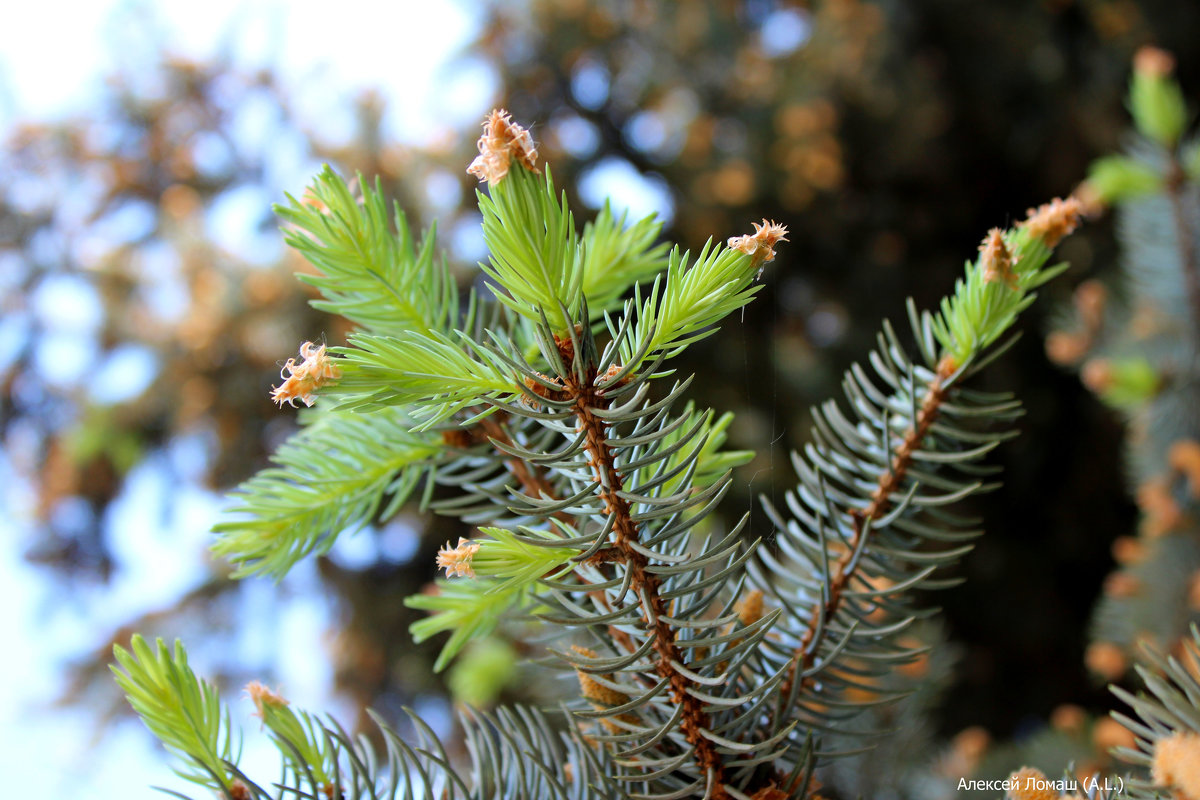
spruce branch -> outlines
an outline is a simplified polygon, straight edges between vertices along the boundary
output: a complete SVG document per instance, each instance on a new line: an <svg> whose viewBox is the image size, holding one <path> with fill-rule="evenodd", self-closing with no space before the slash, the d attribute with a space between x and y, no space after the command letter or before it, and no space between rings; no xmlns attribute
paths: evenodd
<svg viewBox="0 0 1200 800"><path fill-rule="evenodd" d="M288 195L289 205L274 207L284 224L285 241L321 272L317 275L298 273L297 278L317 288L326 299L311 301L315 308L346 317L369 331L385 335L410 330L425 334L445 332L458 323L459 292L442 259L436 255L436 229L432 229L418 247L403 212L397 207L393 211L395 232L389 228L387 204L378 178L373 188L364 184L360 174L355 181L363 189L357 198L343 179L326 165L300 200Z"/></svg>
<svg viewBox="0 0 1200 800"><path fill-rule="evenodd" d="M1200 334L1200 266L1192 221L1196 210L1187 208L1189 201L1195 202L1188 191L1188 176L1181 151L1180 143L1187 125L1187 109L1180 85L1171 77L1175 67L1174 58L1164 51L1146 45L1136 54L1129 96L1129 107L1136 127L1148 140L1161 148L1166 157L1166 169L1161 181L1170 204L1175 239L1179 250L1178 258L1190 307L1193 335ZM1125 192L1120 199L1127 200L1137 193Z"/></svg>
<svg viewBox="0 0 1200 800"><path fill-rule="evenodd" d="M671 422L662 438L665 462L653 474L648 466L639 467L633 474L632 484L640 485L665 472L669 479L661 484L664 493L673 494L686 476L679 468L694 462L696 466L692 481L696 488L708 487L720 480L729 469L749 460L753 454L745 451L721 452L726 430L733 417L727 413L715 422L711 421L712 411L697 413L690 402L681 416ZM518 478L522 495L532 500L545 500L555 505L560 499L556 489L548 479L546 467L525 457L511 457L504 461L510 473ZM515 418L501 412L479 421L471 430L478 429L497 450L497 455L504 457L520 453L510 433L510 424ZM620 552L609 544L579 557L591 565L608 564L620 561ZM547 517L567 536L579 533L574 526L580 520L560 509ZM620 652L631 653L636 649L628 633L615 626L607 626L607 632ZM470 638L484 635L495 627L495 622L476 627L470 636L448 642L443 664ZM423 599L420 595L411 599L410 606L437 612L443 610L452 600ZM431 621L414 622L413 631L423 639L436 632ZM509 613L517 606L514 595L504 593L493 599ZM611 614L613 607L602 591L590 591L589 597ZM510 510L519 514L536 514L536 508L514 505L515 496L508 499ZM451 558L439 556L439 566L446 567ZM462 540L459 545L475 548L475 541ZM577 574L574 578L586 586L588 581ZM472 437L467 431L461 431L469 442ZM695 514L699 509L691 508L684 513ZM537 536L534 532L522 528L529 536ZM504 498L494 497L493 505ZM551 565L546 565L541 571L547 572Z"/></svg>
<svg viewBox="0 0 1200 800"><path fill-rule="evenodd" d="M601 749L581 757L608 766L586 784L561 772L540 792L524 781L524 757L507 752L475 777L476 792L498 785L511 796L582 795L616 777L644 796L670 796L690 791L740 799L779 751L788 728L763 736L756 725L781 677L755 682L747 667L781 612L745 612L738 576L752 550L739 545L741 524L714 539L700 531L729 485L727 471L749 455L719 451L729 419L688 407L673 414L689 381L678 382L660 398L650 396L655 367L753 296L755 278L786 231L768 222L724 248L707 246L695 263L651 243L658 226L648 219L627 228L607 211L578 238L569 209L556 198L548 168L542 178L527 134L503 115L492 115L473 171L490 184L480 199L492 260L486 266L501 313L482 326L473 303L460 330L456 312L388 327L362 316L356 304L381 286L400 297L392 309L419 308L420 291L396 277L435 262L393 242L377 193L367 192L361 204L332 173L319 180L311 205L292 210L311 258L345 279L321 284L331 311L346 305L367 327L331 352L308 344L284 398L332 397L337 403L280 455L280 467L243 486L243 519L223 524L218 549L250 571L281 576L300 556L327 549L341 529L372 519L390 493L389 514L421 481L459 488L460 498L430 504L436 510L487 523L479 536L445 548L438 559L453 577L408 604L434 613L412 626L418 640L449 630L439 669L469 640L520 614L589 632L604 648L562 658L562 666L594 673L627 701L596 712L605 720ZM287 791L318 792L347 787L338 772L346 757L365 765L331 729L259 691L260 712L285 758ZM617 298L633 283L665 265L667 272L644 304L639 290L619 308ZM612 337L602 348L594 338L604 313ZM381 267L400 251L403 269L389 273ZM564 766L577 777L589 769L578 757ZM601 304L593 312L581 289L594 288ZM572 730L583 730L586 713L574 707Z"/></svg>
<svg viewBox="0 0 1200 800"><path fill-rule="evenodd" d="M579 537L559 544L583 547L572 574L539 580L549 589L543 621L602 626L619 655L590 660L578 653L565 659L577 669L620 671L644 662L655 679L632 677L634 684L608 687L629 701L600 713L620 731L602 734L631 768L629 779L679 790L682 786L730 797L754 775L754 766L769 759L779 738L760 740L753 733L754 710L766 702L775 683L750 688L734 677L779 614L760 615L744 627L719 632L739 617L728 612L737 594L722 600L718 618L703 623L697 617L713 604L749 553L738 555L737 528L719 543L700 545L693 556L687 553L689 532L711 509L728 483L716 470L744 459L744 455L717 452L728 417L714 425L710 414L696 414L691 407L677 417L668 412L687 384L677 384L662 401L648 401L649 373L636 374L615 361L633 327L624 321L602 355L583 321L592 318L585 306L577 311L579 320L561 337L545 316L534 333L547 366L544 374L509 354L509 365L522 370L529 392L521 404L499 402L507 420L530 419L567 437L565 448L549 451L490 436L489 440L506 454L567 478L560 499L523 497L522 510L534 514L539 507L544 519L566 510L579 521L595 520L599 528L563 525L563 530ZM462 615L471 614L469 594L489 591L482 582L457 598L413 598L414 605L460 605ZM745 277L749 281L764 259L740 252L733 257L751 265ZM448 564L475 557L474 545L462 542ZM571 598L579 594L596 606L593 613ZM455 647L465 640L458 629L452 639ZM706 709L716 703L720 719ZM668 603L683 604L683 610L673 610Z"/></svg>
<svg viewBox="0 0 1200 800"><path fill-rule="evenodd" d="M230 513L241 517L216 524L213 530L219 535L212 550L237 565L236 578L259 573L281 579L297 561L310 554L328 552L339 536L371 522L376 516L391 517L411 495L424 473L442 454L440 438L432 434L409 432L413 421L399 408L386 408L369 418L346 412L327 412L315 417L305 428L288 440L272 458L276 466L261 472L238 487Z"/></svg>
<svg viewBox="0 0 1200 800"><path fill-rule="evenodd" d="M521 394L507 364L457 330L451 337L440 333L423 334L415 331L403 331L394 336L355 333L349 337L349 345L333 349L343 357L337 361L343 377L325 393L337 395L343 408L365 410L391 405L405 405L421 429L428 429L467 408L478 405L486 399L514 399ZM490 408L480 413L492 413Z"/></svg>
<svg viewBox="0 0 1200 800"><path fill-rule="evenodd" d="M177 643L173 655L160 640L154 653L139 636L134 638L131 653L117 647L114 652L125 672L112 668L132 704L143 720L183 764L178 773L205 788L205 799L215 790L226 800L283 800L297 797L348 800L427 800L433 796L454 800L481 800L486 797L541 797L563 800L621 797L612 779L612 765L605 752L596 752L578 733L560 733L540 710L517 706L492 715L465 711L460 718L469 759L465 773L459 773L435 732L410 710L404 709L415 735L406 738L372 714L387 749L382 760L366 737L352 737L336 721L291 708L288 702L256 681L246 689L284 768L272 792L250 779L236 765L237 750L230 745L230 712L222 707L214 687L192 675L183 646Z"/></svg>
<svg viewBox="0 0 1200 800"><path fill-rule="evenodd" d="M1193 625L1190 634L1182 643L1176 655L1165 656L1146 644L1142 646L1141 663L1135 668L1144 688L1135 694L1117 686L1110 686L1110 690L1137 716L1114 711L1111 716L1135 735L1136 747L1119 747L1113 753L1123 761L1142 769L1126 781L1126 793L1137 800L1169 796L1190 798L1200 796L1200 629Z"/></svg>
<svg viewBox="0 0 1200 800"><path fill-rule="evenodd" d="M641 601L643 622L649 630L656 659L655 672L668 683L673 702L681 709L678 725L694 752L694 759L700 774L706 781L705 794L721 800L728 797L723 759L718 752L710 718L695 690L701 688L684 665L687 659L675 640L675 631L667 620L669 616L658 576L647 569L650 561L645 552L637 546L640 536L629 501L625 495L623 478L617 469L615 455L608 442L608 425L601 414L609 408L609 399L595 388L595 374L579 382L569 373L564 379L564 395L573 405L578 424L583 433L589 464L593 470L612 530L615 561L624 567L630 589Z"/></svg>
<svg viewBox="0 0 1200 800"><path fill-rule="evenodd" d="M1056 331L1046 345L1061 363L1079 366L1082 383L1129 420L1128 467L1133 493L1142 512L1138 539L1128 538L1118 567L1104 583L1104 592L1093 613L1089 646L1084 657L1089 670L1108 681L1127 673L1141 641L1149 640L1169 648L1188 637L1188 627L1197 621L1194 587L1200 570L1200 528L1196 523L1198 493L1189 476L1196 471L1199 430L1196 425L1197 333L1200 329L1200 261L1200 193L1195 166L1196 143L1183 141L1189 117L1170 54L1144 47L1135 58L1128 105L1138 134L1127 154L1107 157L1094 165L1085 187L1099 208L1108 203L1116 209L1124 294L1108 305L1105 291L1085 283L1077 294L1074 327L1082 332Z"/></svg>
<svg viewBox="0 0 1200 800"><path fill-rule="evenodd" d="M222 708L218 691L212 684L197 678L189 666L186 651L178 640L171 651L160 638L153 648L138 634L131 639L130 650L115 645L113 653L118 665L110 666L118 684L125 693L130 704L149 729L183 764L175 771L186 780L222 793L232 800L243 800L235 794L238 781L228 765L235 764L240 750L227 711Z"/></svg>
<svg viewBox="0 0 1200 800"><path fill-rule="evenodd" d="M311 782L320 786L327 796L333 797L340 782L336 777L337 770L336 757L330 749L318 722L305 712L295 712L288 701L258 681L254 681L246 686L246 693L253 703L264 727L270 731L277 747L295 774L308 774Z"/></svg>
<svg viewBox="0 0 1200 800"><path fill-rule="evenodd" d="M1098 207L1109 205L1134 206L1140 201L1162 194L1166 197L1171 228L1169 239L1176 249L1176 261L1183 280L1193 334L1200 329L1200 255L1197 251L1195 217L1197 209L1195 186L1198 148L1195 143L1185 144L1183 139L1187 126L1188 112L1181 88L1173 76L1175 64L1171 54L1146 45L1135 56L1128 100L1128 106L1136 129L1142 138L1128 155L1114 155L1097 160L1092 166L1084 189ZM1145 259L1142 266L1153 272L1157 259ZM1143 235L1154 235L1146 224L1135 228Z"/></svg>
<svg viewBox="0 0 1200 800"><path fill-rule="evenodd" d="M670 254L665 277L656 279L644 301L640 287L636 289L634 305L637 314L631 335L624 339L620 351L624 370L635 371L648 361L673 357L688 346L714 332L711 326L748 303L762 286L755 284L764 264L774 259L773 245L786 239L787 228L764 220L763 225L755 223L756 233L730 239L728 248L713 245L711 240L702 248L694 263L688 265L690 252L680 253L677 247Z"/></svg>
<svg viewBox="0 0 1200 800"><path fill-rule="evenodd" d="M495 630L502 619L529 605L533 588L530 584L516 581L438 580L431 592L412 596L404 600L407 607L430 612L430 616L413 623L409 628L415 643L421 643L443 631L451 631L451 636L444 644L434 665L434 672L442 671L470 640L486 636Z"/></svg>
<svg viewBox="0 0 1200 800"><path fill-rule="evenodd" d="M1187 121L1187 108L1180 85L1171 78L1175 66L1174 59L1169 53L1151 46L1144 46L1135 54L1128 101L1129 109L1137 130L1148 139L1168 149L1173 148L1178 144L1185 130Z"/></svg>
<svg viewBox="0 0 1200 800"><path fill-rule="evenodd" d="M741 540L748 515L722 531L711 516L730 486L729 472L750 454L721 451L730 418L684 404L691 377L665 384L663 365L751 300L787 229L766 219L750 233L692 254L652 244L659 227L650 219L627 226L607 209L580 234L527 132L499 111L489 117L471 173L488 182L479 199L490 257L482 266L494 296L484 322L473 299L463 320L448 298L446 266L413 245L401 216L391 231L377 190L358 199L331 173L320 178L312 204L291 210L303 246L329 279L320 284L330 310L347 309L364 328L332 353L308 344L283 399L322 396L336 401L281 452L277 466L241 487L243 519L222 523L217 549L238 563L240 573L284 574L302 555L326 551L339 533L396 510L420 482L454 491L426 506L479 525L479 533L438 553L448 577L406 603L431 613L411 627L417 641L449 633L434 669L443 669L467 642L511 621L534 620L539 639L561 630L571 641L550 643L545 660L576 678L581 694L565 703L560 734L543 715L521 708L464 718L471 777L456 773L437 741L417 719L418 743L406 743L384 728L390 754L384 768L338 728L257 687L258 711L285 764L280 796L411 797L708 797L720 800L775 800L807 793L816 765L848 745L825 734L865 707L892 702L902 690L881 688L880 675L924 655L909 630L918 616L910 590L947 585L937 571L965 554L976 531L947 507L988 486L982 458L1011 433L995 429L1020 413L1011 398L974 392L961 384L1004 350L1003 338L1038 287L1062 268L1045 266L1052 248L1078 221L1073 199L1044 205L1016 230L992 232L938 313L910 314L920 354L911 359L887 324L871 359L875 378L856 365L846 377L850 417L832 402L815 413L815 441L795 460L800 483L788 497L789 519L767 506L778 529L778 552ZM219 758L218 763L255 799L268 795ZM392 298L386 315L369 312L371 294ZM412 316L424 303L440 303L431 316ZM436 298L417 285L428 273Z"/></svg>
<svg viewBox="0 0 1200 800"><path fill-rule="evenodd" d="M578 652L563 655L575 669L628 671L635 662L655 677L651 680L630 676L636 685L608 686L628 702L601 710L612 743L630 766L630 780L646 775L720 796L733 796L731 783L745 784L754 766L771 752L771 741L751 744L739 740L774 684L757 688L738 700L741 682L732 678L779 614L758 615L743 626L724 631L731 619L727 605L711 623L693 619L711 605L748 554L738 555L736 528L718 544L699 546L694 557L686 554L688 532L710 511L727 484L725 468L744 460L747 454L719 452L729 417L713 422L711 413L698 413L690 405L677 417L668 412L687 384L677 385L662 401L648 401L649 374L616 380L622 369L614 363L601 372L601 358L589 328L577 323L568 337L555 337L548 322L538 333L543 346L552 347L550 376L542 375L525 408L503 403L504 421L533 420L569 438L563 449L535 451L518 445L511 436L488 438L502 453L569 479L554 498L537 488L538 497L523 497L522 512L540 512L568 537L552 546L579 547L571 574L553 575L544 563L525 574L548 573L529 591L546 609L535 612L545 623L601 625L617 655L592 659ZM441 619L421 621L421 635L437 626L455 630L447 647L453 649L499 620L485 616L498 605L491 593L501 591L478 575L444 584L437 595L411 598L411 605L439 609ZM465 575L488 544L473 539L445 552L444 563ZM520 528L520 542L534 544L535 529ZM713 703L726 710L719 723L706 708ZM560 522L553 515L568 509L576 524ZM589 612L571 597L582 596L597 609ZM737 782L726 775L729 764L739 769ZM738 725L738 739L725 738L733 723ZM610 355L620 348L617 340L605 349ZM690 628L697 632L680 642L680 634ZM486 597L492 600L487 609L477 604ZM590 317L586 308L579 309L580 320ZM652 749L630 745L644 740Z"/></svg>
<svg viewBox="0 0 1200 800"><path fill-rule="evenodd" d="M793 685L799 678L800 684L794 688L796 694L802 693L818 679L813 669L818 652L815 641L824 628L823 623L836 615L850 580L856 577L855 569L865 547L872 521L882 519L893 507L892 497L901 490L913 463L914 454L925 440L939 413L947 393L944 383L954 375L953 361L946 359L940 363L933 379L928 386L914 425L905 435L893 454L890 468L879 476L877 486L870 495L870 501L865 509L852 508L849 512L852 522L852 532L841 556L829 567L829 580L822 603L814 607L805 625L805 630L780 691L785 698L793 696Z"/></svg>
<svg viewBox="0 0 1200 800"><path fill-rule="evenodd" d="M582 251L565 195L557 197L549 167L541 178L526 169L513 169L503 181L490 185L489 193L477 192L480 210L483 216L483 233L491 258L479 266L495 282L487 284L497 299L518 314L534 322L540 319L540 308L549 316L556 331L564 332L581 299L584 273Z"/></svg>
<svg viewBox="0 0 1200 800"><path fill-rule="evenodd" d="M1195 214L1194 209L1190 214L1188 208L1189 200L1194 201L1194 193L1190 194L1187 190L1187 176L1176 150L1172 150L1169 170L1165 183L1168 198L1170 202L1176 239L1179 251L1179 262L1189 302L1193 330L1200 334L1200 260L1198 260L1194 229L1192 224Z"/></svg>
<svg viewBox="0 0 1200 800"><path fill-rule="evenodd" d="M855 364L843 383L853 417L831 402L814 411L814 439L803 455L793 456L800 483L787 497L790 520L763 499L778 529L779 557L763 549L750 570L756 586L785 609L785 637L766 642L761 673L782 668L785 676L770 715L772 730L796 721L802 729L837 730L865 704L842 699L851 691L874 690L879 704L896 699L875 689L888 670L922 656L922 650L904 635L920 614L907 598L913 589L947 585L935 572L966 554L977 531L946 507L989 486L982 479L992 471L976 462L1012 433L988 428L1015 418L1020 407L1005 396L985 395L960 386L1007 347L997 343L1032 299L1031 291L1062 270L1046 266L1051 247L1078 223L1079 203L1068 199L1031 210L1029 218L1013 231L992 231L937 314L919 315L910 302L910 318L921 358L915 362L907 356L891 326L887 324L870 359L876 380Z"/></svg>

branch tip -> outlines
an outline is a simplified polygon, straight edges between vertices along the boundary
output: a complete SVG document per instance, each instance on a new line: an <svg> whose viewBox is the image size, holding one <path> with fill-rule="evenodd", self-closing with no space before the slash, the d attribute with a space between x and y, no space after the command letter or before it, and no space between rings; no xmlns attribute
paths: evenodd
<svg viewBox="0 0 1200 800"><path fill-rule="evenodd" d="M277 387L273 387L272 400L282 406L285 402L295 407L295 400L300 400L310 407L314 404L316 391L323 386L340 379L342 375L333 358L327 354L325 345L315 346L313 342L307 341L300 346L299 352L303 360L297 365L295 358L289 358L280 373L285 382Z"/></svg>
<svg viewBox="0 0 1200 800"><path fill-rule="evenodd" d="M1133 64L1135 72L1157 78L1168 78L1175 70L1175 59L1171 54L1159 48L1148 45L1140 48L1134 56Z"/></svg>
<svg viewBox="0 0 1200 800"><path fill-rule="evenodd" d="M437 553L437 568L445 569L447 577L462 577L475 578L475 573L471 563L473 557L480 548L480 543L460 537L457 547L451 547L449 542Z"/></svg>
<svg viewBox="0 0 1200 800"><path fill-rule="evenodd" d="M1003 239L1003 231L999 228L993 228L988 233L979 248L981 256L980 265L983 271L983 280L987 283L1003 282L1011 289L1018 289L1018 279L1013 269L1014 260Z"/></svg>
<svg viewBox="0 0 1200 800"><path fill-rule="evenodd" d="M1184 797L1193 800L1200 798L1200 734L1186 732L1178 732L1159 740L1155 745L1152 766L1152 775L1154 782L1160 786L1176 788L1179 793L1175 797Z"/></svg>
<svg viewBox="0 0 1200 800"><path fill-rule="evenodd" d="M751 256L760 264L772 262L775 257L774 245L781 241L788 241L787 236L788 230L786 226L763 218L762 223L752 223L755 229L754 233L730 238L727 244L730 249L738 250Z"/></svg>
<svg viewBox="0 0 1200 800"><path fill-rule="evenodd" d="M1073 232L1080 222L1084 209L1083 203L1075 196L1069 196L1065 199L1055 198L1050 202L1028 210L1028 218L1020 224L1026 228L1033 237L1041 239L1050 248L1055 247L1063 237Z"/></svg>
<svg viewBox="0 0 1200 800"><path fill-rule="evenodd" d="M289 703L286 699L260 681L255 680L246 685L244 691L256 707L256 716L265 719L266 709L286 707Z"/></svg>
<svg viewBox="0 0 1200 800"><path fill-rule="evenodd" d="M477 144L480 153L467 168L468 173L491 185L499 183L508 173L513 159L534 174L541 174L537 164L538 152L528 130L512 121L509 113L503 109L494 109L483 123L484 131Z"/></svg>

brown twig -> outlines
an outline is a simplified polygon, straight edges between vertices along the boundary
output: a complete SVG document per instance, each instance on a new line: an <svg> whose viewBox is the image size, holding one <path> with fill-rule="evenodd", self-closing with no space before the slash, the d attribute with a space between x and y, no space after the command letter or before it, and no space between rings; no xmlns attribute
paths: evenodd
<svg viewBox="0 0 1200 800"><path fill-rule="evenodd" d="M540 497L547 500L555 500L559 499L553 487L545 476L545 469L539 465L530 464L523 459L513 457L505 460L506 466L518 480L525 494L534 497ZM479 424L480 433L495 443L510 445L514 443L502 423L503 417L498 414L483 418ZM613 640L628 653L635 652L636 646L629 635L614 626L608 626L609 633ZM589 564L598 564L619 561L620 557L614 548L606 547L599 550L588 559ZM568 524L574 524L575 520L572 516L564 511L559 511L552 516ZM602 592L595 592L590 595L603 604L607 602ZM504 452L496 447L497 452Z"/></svg>
<svg viewBox="0 0 1200 800"><path fill-rule="evenodd" d="M939 365L934 379L929 386L917 417L915 427L907 432L893 458L890 470L881 475L867 508L850 510L853 531L846 550L830 568L831 579L826 603L814 606L799 646L795 649L789 674L781 685L780 697L790 696L797 675L807 672L813 665L820 644L814 640L821 619L831 619L840 608L842 594L854 573L850 568L854 555L858 551L868 520L876 520L891 508L891 495L900 489L912 462L914 452L918 450L938 415L947 393L945 382L956 367L950 359L944 359ZM801 679L800 691L812 683L812 676Z"/></svg>
<svg viewBox="0 0 1200 800"><path fill-rule="evenodd" d="M554 490L541 468L518 458L508 458L505 463L519 481L525 494L534 498L555 499ZM507 431L493 415L484 418L479 424L483 433L488 437L503 445L511 446L513 442ZM565 521L571 521L570 516L560 512L554 516L562 515L566 517Z"/></svg>
<svg viewBox="0 0 1200 800"><path fill-rule="evenodd" d="M673 665L685 663L683 654L676 642L674 630L663 618L669 612L660 593L660 578L647 569L648 558L632 546L638 539L638 529L629 502L621 496L624 481L615 466L615 459L606 437L607 423L593 412L608 407L608 399L594 387L594 375L589 375L587 381L577 382L572 374L563 380L565 395L574 400L576 417L585 436L585 448L599 485L598 492L605 504L604 511L612 517L614 538L611 560L623 564L630 576L630 588L641 599L643 618L654 640L653 648L657 657L656 672L670 683L673 702L684 707L680 727L694 751L694 756L702 774L711 776L714 799L723 800L729 796L724 789L724 765L715 745L702 734L710 727L709 716L700 700L688 691L693 682Z"/></svg>

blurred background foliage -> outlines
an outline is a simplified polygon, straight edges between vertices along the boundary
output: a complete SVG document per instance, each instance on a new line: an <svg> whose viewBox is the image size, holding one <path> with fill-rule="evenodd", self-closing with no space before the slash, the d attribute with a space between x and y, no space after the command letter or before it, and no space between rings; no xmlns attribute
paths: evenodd
<svg viewBox="0 0 1200 800"><path fill-rule="evenodd" d="M400 703L446 706L429 666L436 646L413 647L402 599L432 578L435 548L460 534L453 521L407 515L370 529L279 588L226 581L223 565L206 560L203 534L219 509L220 493L258 470L295 424L268 399L278 368L306 338L340 342L348 327L307 307L310 295L291 274L310 268L283 248L270 207L328 161L345 174L377 175L418 225L438 219L440 240L465 286L481 253L472 179L464 173L478 129L463 128L417 146L392 140L382 93L359 93L338 137L324 136L294 111L301 98L269 69L250 71L226 57L195 63L151 47L152 59L109 75L101 112L59 122L15 125L0 156L0 410L11 508L19 509L24 559L61 602L111 603L112 609L63 651L73 665L61 697L117 713L120 699L103 669L111 644L132 632L208 641L225 680L278 679L278 663L261 609L300 603L336 692L353 715L372 705L389 717ZM790 244L766 274L766 289L741 319L688 353L700 403L737 413L729 444L760 454L739 473L726 507L740 512L791 482L786 454L806 441L808 407L831 393L841 371L870 345L880 317L899 318L907 295L926 305L946 291L986 229L1021 217L1025 208L1071 191L1093 159L1119 147L1131 55L1148 42L1176 53L1183 87L1200 87L1200 6L1168 0L1016 0L1007 3L717 0L679 2L498 0L476 5L480 32L459 58L487 65L500 89L494 100L531 129L577 210L595 211L608 193L637 212L658 208L667 222L665 235L689 246L747 231L750 219L775 218L791 227ZM942 738L976 725L1002 738L1029 732L1064 701L1101 711L1110 705L1083 665L1087 618L1113 561L1108 549L1135 518L1122 483L1117 420L1044 357L1037 313L1030 332L988 379L992 388L1015 389L1029 410L1022 437L999 450L1006 486L977 505L989 531L963 568L965 584L940 598L958 655L933 714ZM1111 229L1101 220L1063 245L1072 269L1040 314L1113 257ZM494 677L512 664L504 645L490 643L463 667ZM138 602L113 602L118 582L170 582ZM155 528L156 549L127 533L131 520ZM194 561L193 571L166 579L164 560ZM463 697L480 681L450 672ZM759 515L750 534L770 532Z"/></svg>

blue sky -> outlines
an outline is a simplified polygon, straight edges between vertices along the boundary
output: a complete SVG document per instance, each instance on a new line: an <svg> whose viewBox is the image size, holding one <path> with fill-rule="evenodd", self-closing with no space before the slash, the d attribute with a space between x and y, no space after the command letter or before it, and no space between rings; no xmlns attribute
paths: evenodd
<svg viewBox="0 0 1200 800"><path fill-rule="evenodd" d="M380 24L379 5L365 0L344 0L336 4L299 0L211 0L202 3L107 0L67 2L10 3L0 33L0 63L4 72L0 119L11 122L17 115L42 119L66 116L88 107L106 72L124 59L137 58L138 43L129 41L129 19L146 11L160 20L171 52L200 60L231 44L239 64L277 66L291 87L305 86L305 93L296 92L314 111L314 118L329 117L326 92L374 86L388 97L394 133L400 138L420 143L446 123L457 126L474 121L494 89L494 79L482 63L473 68L459 60L452 72L445 69L450 56L469 42L476 26L469 1L419 2L404 0L391 4L392 24Z"/></svg>

